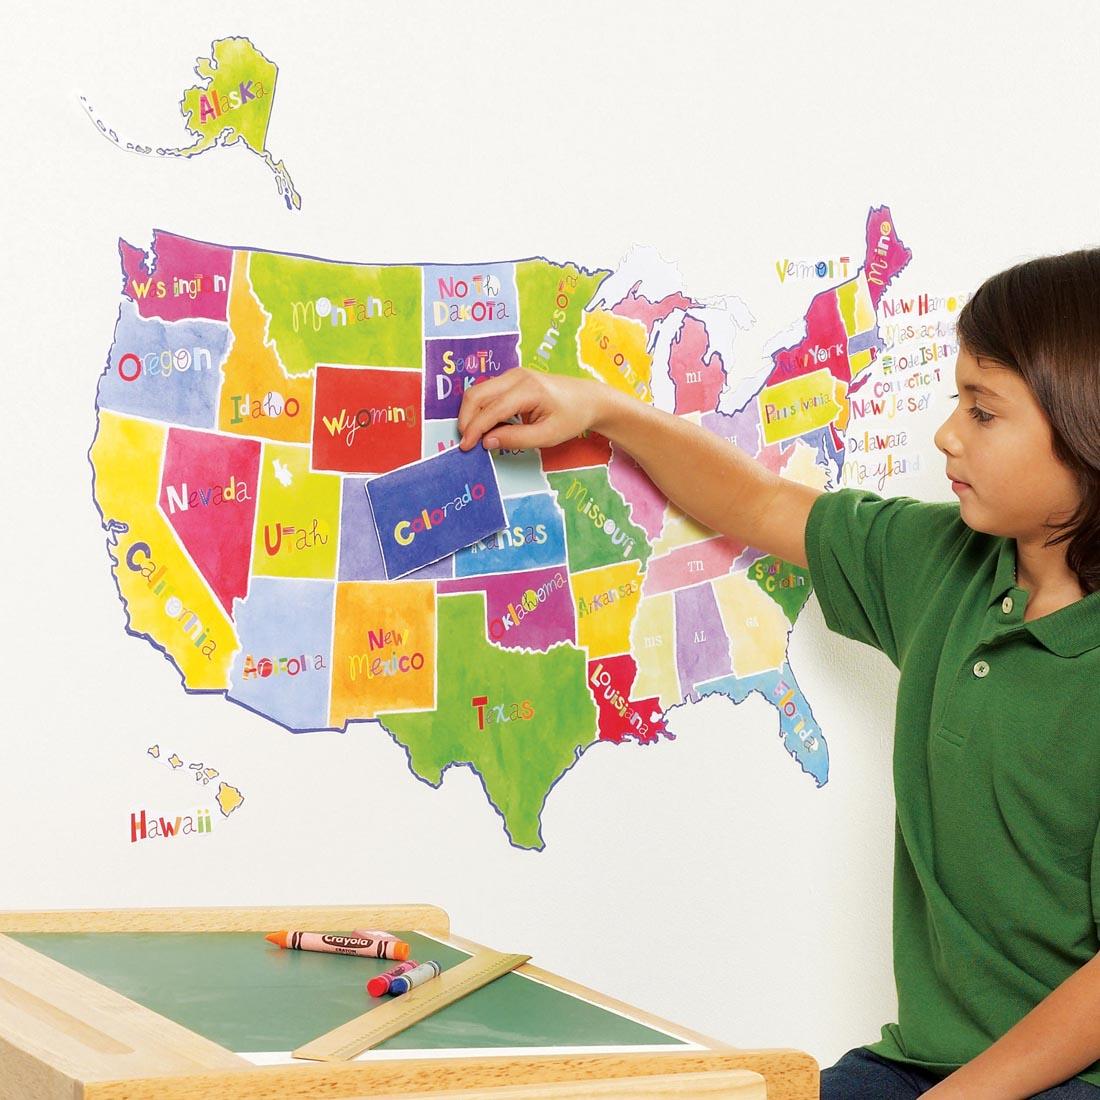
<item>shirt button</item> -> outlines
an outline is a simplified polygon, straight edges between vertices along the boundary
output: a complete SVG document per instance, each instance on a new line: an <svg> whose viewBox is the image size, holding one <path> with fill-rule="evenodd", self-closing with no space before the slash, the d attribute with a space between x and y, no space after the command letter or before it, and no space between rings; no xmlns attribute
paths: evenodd
<svg viewBox="0 0 1100 1100"><path fill-rule="evenodd" d="M976 677L983 678L988 674L990 667L986 661L978 661L973 667L973 672Z"/></svg>
<svg viewBox="0 0 1100 1100"><path fill-rule="evenodd" d="M1011 597L1006 596L1002 603L1002 612L1007 615L1011 613L1013 606L1013 601Z"/></svg>

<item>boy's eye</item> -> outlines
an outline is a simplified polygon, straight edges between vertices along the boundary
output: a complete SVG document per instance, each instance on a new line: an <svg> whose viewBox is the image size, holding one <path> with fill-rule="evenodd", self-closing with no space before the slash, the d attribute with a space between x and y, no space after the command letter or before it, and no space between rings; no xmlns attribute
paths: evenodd
<svg viewBox="0 0 1100 1100"><path fill-rule="evenodd" d="M986 424L992 421L995 417L976 406L974 406L966 411L973 419L982 424ZM960 395L957 393L950 395L951 400L957 400Z"/></svg>

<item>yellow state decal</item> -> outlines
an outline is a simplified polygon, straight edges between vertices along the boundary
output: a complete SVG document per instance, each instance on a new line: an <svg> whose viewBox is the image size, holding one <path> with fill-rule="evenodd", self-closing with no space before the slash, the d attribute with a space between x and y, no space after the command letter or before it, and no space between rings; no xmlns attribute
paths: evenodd
<svg viewBox="0 0 1100 1100"><path fill-rule="evenodd" d="M849 338L867 331L874 327L877 318L865 276L861 272L858 277L838 286L836 293L839 311Z"/></svg>
<svg viewBox="0 0 1100 1100"><path fill-rule="evenodd" d="M853 380L863 371L875 361L875 353L870 347L858 352L852 353L849 358L849 370Z"/></svg>
<svg viewBox="0 0 1100 1100"><path fill-rule="evenodd" d="M826 367L804 375L799 375L763 389L757 397L760 420L766 445L807 434L830 424L841 411L845 390L843 385Z"/></svg>
<svg viewBox="0 0 1100 1100"><path fill-rule="evenodd" d="M96 475L95 497L105 519L125 526L112 553L113 572L129 615L129 629L161 646L182 673L184 686L191 690L228 690L231 661L240 644L231 620L182 547L158 506L160 474L168 427L100 409L98 430L90 456Z"/></svg>
<svg viewBox="0 0 1100 1100"><path fill-rule="evenodd" d="M660 536L652 545L652 555L656 557L666 554L677 548L716 538L718 533L701 524L669 502L665 507L665 517Z"/></svg>
<svg viewBox="0 0 1100 1100"><path fill-rule="evenodd" d="M252 559L252 575L330 579L336 576L341 506L341 479L338 475L311 472L309 447L273 443L264 445Z"/></svg>
<svg viewBox="0 0 1100 1100"><path fill-rule="evenodd" d="M598 309L584 315L578 338L579 357L582 364L607 383L647 403L652 403L651 381L652 373L652 360L646 348L647 335L645 326L639 321Z"/></svg>
<svg viewBox="0 0 1100 1100"><path fill-rule="evenodd" d="M436 689L436 591L432 581L402 581L398 582L347 582L337 583L330 713L330 725L341 728L350 719L370 718L385 712L435 709Z"/></svg>
<svg viewBox="0 0 1100 1100"><path fill-rule="evenodd" d="M786 658L787 643L791 625L777 603L743 573L721 577L712 582L722 623L730 643L731 666L738 677L745 677L781 668Z"/></svg>
<svg viewBox="0 0 1100 1100"><path fill-rule="evenodd" d="M572 574L570 578L575 603L578 645L587 647L589 659L629 652L631 629L640 598L643 575L638 561L628 561Z"/></svg>
<svg viewBox="0 0 1100 1100"><path fill-rule="evenodd" d="M828 488L829 472L817 462L817 450L799 439L787 452L788 456L780 472L783 477L823 491Z"/></svg>
<svg viewBox="0 0 1100 1100"><path fill-rule="evenodd" d="M673 593L664 593L644 599L639 603L632 630L630 652L634 655L637 666L637 675L631 694L633 698L657 697L662 710L682 702L675 660L675 635Z"/></svg>

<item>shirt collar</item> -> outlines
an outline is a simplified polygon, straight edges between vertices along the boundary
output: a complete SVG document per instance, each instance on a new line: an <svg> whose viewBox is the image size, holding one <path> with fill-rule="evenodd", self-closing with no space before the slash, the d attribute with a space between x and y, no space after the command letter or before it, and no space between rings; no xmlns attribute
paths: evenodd
<svg viewBox="0 0 1100 1100"><path fill-rule="evenodd" d="M1100 589L1057 611L1022 624L1046 649L1062 657L1073 657L1100 646ZM990 604L1000 603L1005 595L1012 593L1017 600L1024 601L1028 594L1015 584L1016 554L1016 541L1010 538L1001 538L996 562Z"/></svg>
<svg viewBox="0 0 1100 1100"><path fill-rule="evenodd" d="M1015 540L1010 538L998 538L999 548L996 562L993 585L990 600L990 606L1001 601L1008 592L1015 587L1016 551Z"/></svg>

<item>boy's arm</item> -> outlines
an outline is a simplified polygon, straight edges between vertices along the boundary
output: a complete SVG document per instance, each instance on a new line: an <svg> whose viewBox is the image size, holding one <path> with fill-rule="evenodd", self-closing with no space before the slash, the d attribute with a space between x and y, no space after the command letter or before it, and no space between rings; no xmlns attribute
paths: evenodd
<svg viewBox="0 0 1100 1100"><path fill-rule="evenodd" d="M777 476L735 446L687 420L654 408L596 381L542 374L520 367L466 391L458 420L465 450L483 438L486 448L522 448L551 446L594 429L630 454L671 502L709 528L806 569L805 536L808 514L820 491ZM524 423L507 423L518 415Z"/></svg>
<svg viewBox="0 0 1100 1100"><path fill-rule="evenodd" d="M806 524L812 506L821 491L776 475L739 448L687 420L640 403L616 391L610 391L593 421L593 428L629 452L668 499L705 526L803 568L808 567L805 549Z"/></svg>
<svg viewBox="0 0 1100 1100"><path fill-rule="evenodd" d="M1100 1058L1100 956L1096 956L1072 974L990 1047L924 1094L930 1100L1024 1100L1066 1081Z"/></svg>

